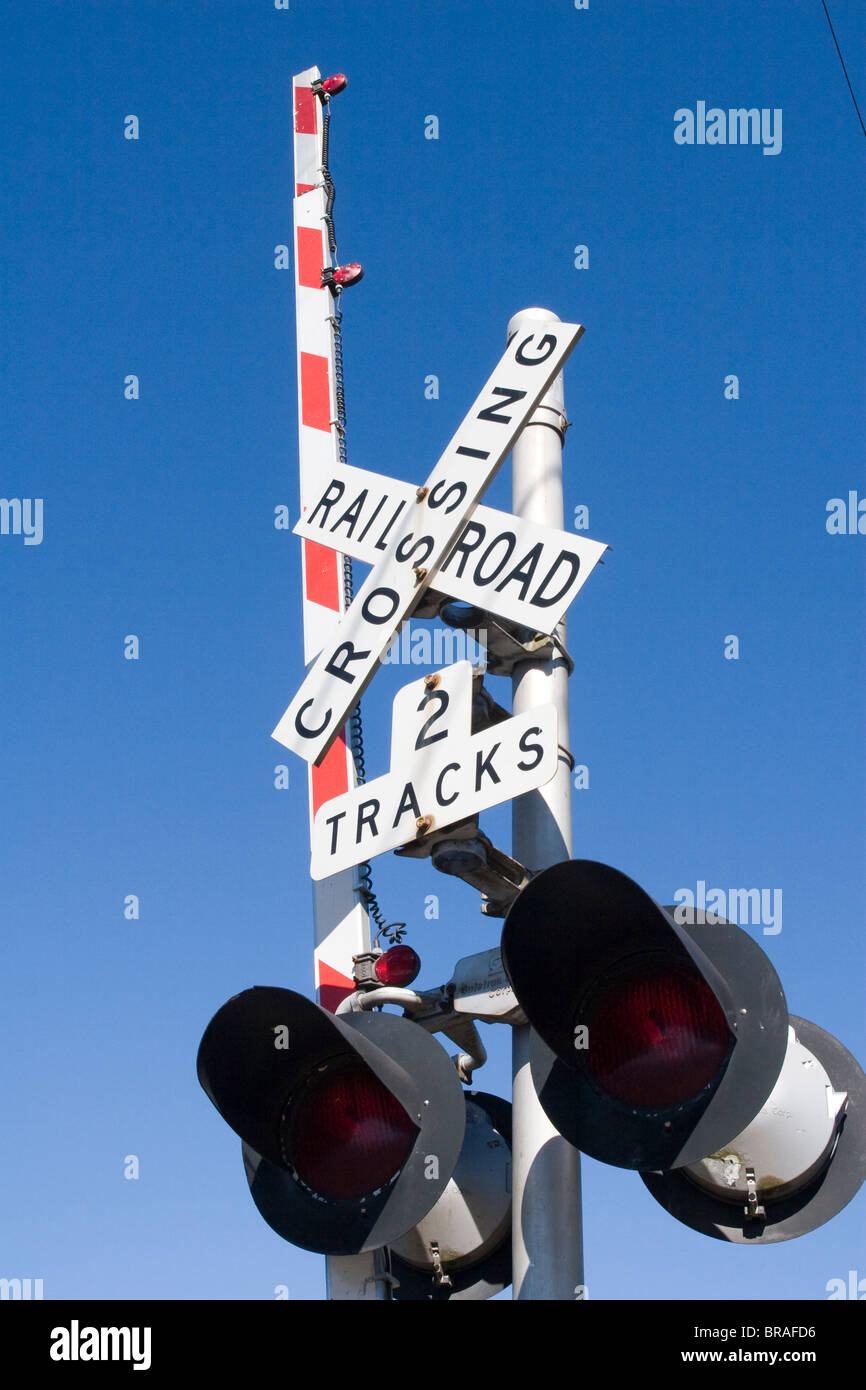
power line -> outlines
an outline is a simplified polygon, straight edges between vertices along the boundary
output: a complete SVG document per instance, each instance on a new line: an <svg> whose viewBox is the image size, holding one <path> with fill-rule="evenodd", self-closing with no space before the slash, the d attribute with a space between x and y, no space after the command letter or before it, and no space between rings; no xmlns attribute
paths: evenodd
<svg viewBox="0 0 866 1390"><path fill-rule="evenodd" d="M825 0L822 0L822 4L845 77L851 96L864 136L866 136L866 129L847 71L844 60L832 23Z"/></svg>

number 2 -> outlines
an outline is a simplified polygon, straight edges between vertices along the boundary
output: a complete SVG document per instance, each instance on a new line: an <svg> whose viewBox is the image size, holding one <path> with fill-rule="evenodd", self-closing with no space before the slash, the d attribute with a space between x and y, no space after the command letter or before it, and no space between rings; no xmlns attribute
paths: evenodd
<svg viewBox="0 0 866 1390"><path fill-rule="evenodd" d="M443 690L426 691L416 711L421 713L430 702L438 701L440 707L433 712L423 724L415 744L415 751L425 748L438 741L447 737L447 730L443 729L436 733L428 736L427 732L435 721L443 716L449 704L450 698L447 692Z"/></svg>

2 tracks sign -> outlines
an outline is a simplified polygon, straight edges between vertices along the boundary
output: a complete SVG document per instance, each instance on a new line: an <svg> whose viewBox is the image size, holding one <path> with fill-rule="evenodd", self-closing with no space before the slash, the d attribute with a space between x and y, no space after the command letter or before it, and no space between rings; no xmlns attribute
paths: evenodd
<svg viewBox="0 0 866 1390"><path fill-rule="evenodd" d="M390 772L321 806L313 823L311 877L319 880L469 816L545 784L556 772L558 757L556 708L546 704L472 734L472 665L466 660L402 687L393 703Z"/></svg>

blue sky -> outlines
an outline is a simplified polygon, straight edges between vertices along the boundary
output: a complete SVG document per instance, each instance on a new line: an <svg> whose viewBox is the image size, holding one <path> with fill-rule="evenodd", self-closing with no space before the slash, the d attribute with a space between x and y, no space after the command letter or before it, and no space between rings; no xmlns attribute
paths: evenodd
<svg viewBox="0 0 866 1390"><path fill-rule="evenodd" d="M0 534L4 869L2 1277L43 1277L46 1297L267 1299L284 1283L294 1300L324 1296L324 1260L286 1245L259 1218L247 1194L238 1145L197 1085L194 1056L207 1020L229 996L256 982L312 991L305 768L268 737L302 678L299 541L273 526L274 507L298 508L293 275L274 268L274 246L292 241L291 77L311 65L350 76L333 109L331 164L340 259L362 261L366 279L343 297L350 463L416 482L426 476L503 350L508 318L534 303L587 327L567 366L566 518L588 506L589 534L613 547L569 613L572 748L590 783L574 796L574 854L620 867L662 902L695 883L782 890L783 930L751 929L779 971L791 1009L829 1029L864 1060L864 535L827 533L829 499L864 495L864 140L819 0L640 3L421 5L212 0L66 7L35 0L9 7L1 100L4 159L2 497L43 500L43 538ZM747 1250L698 1237L657 1207L636 1175L585 1162L585 1273L591 1299L825 1299L828 1280L866 1271L863 1192L833 1223L793 1244ZM446 981L456 959L499 941L469 887L388 855L374 863L375 887L390 917L407 918L426 987ZM698 105L781 110L781 146L676 144L674 112ZM365 697L369 776L385 771L390 699L424 669L386 668ZM832 0L830 12L862 108L866 18L855 0ZM477 1085L508 1094L508 1030L483 1029L491 1059ZM490 838L508 848L509 810L482 818ZM484 500L510 510L507 466ZM274 788L274 765L289 761L290 788ZM424 920L427 894L440 895L439 921ZM139 636L139 660L123 659L126 635ZM139 140L123 139L127 114L139 116ZM124 399L127 374L139 376L140 399ZM139 1179L124 1179L126 1155L139 1157ZM439 399L424 399L427 375L439 376ZM138 920L123 916L128 894L141 900ZM439 139L424 139L427 115L439 117Z"/></svg>

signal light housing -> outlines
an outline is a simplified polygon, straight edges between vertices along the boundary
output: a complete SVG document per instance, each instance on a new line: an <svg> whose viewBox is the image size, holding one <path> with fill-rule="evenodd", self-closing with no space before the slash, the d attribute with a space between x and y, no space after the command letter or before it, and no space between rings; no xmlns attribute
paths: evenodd
<svg viewBox="0 0 866 1390"><path fill-rule="evenodd" d="M475 1091L465 1093L466 1129L461 1153L452 1178L439 1201L418 1225L389 1247L390 1268L397 1281L391 1297L396 1301L476 1301L492 1297L511 1284L511 1104L498 1097Z"/></svg>
<svg viewBox="0 0 866 1390"><path fill-rule="evenodd" d="M853 1198L866 1178L866 1077L857 1062L837 1039L809 1021L792 1015L786 1060L779 1078L763 1109L743 1131L701 1162L670 1172L642 1173L643 1181L657 1201L678 1219L699 1232L728 1242L759 1245L779 1242L804 1234L831 1220Z"/></svg>
<svg viewBox="0 0 866 1390"><path fill-rule="evenodd" d="M388 1013L352 1013L336 1017L293 991L267 987L250 989L228 1001L207 1026L198 1054L198 1080L222 1116L243 1140L244 1161L253 1199L267 1222L284 1238L301 1247L327 1254L351 1254L381 1246L402 1235L426 1215L447 1186L459 1156L466 1123L461 1081L443 1048L419 1025Z"/></svg>
<svg viewBox="0 0 866 1390"><path fill-rule="evenodd" d="M639 1170L668 1169L699 1161L746 1127L771 1092L785 1057L788 1017L782 986L768 958L744 931L731 923L680 923L685 911L660 908L639 885L614 868L589 861L567 861L542 871L522 890L509 912L502 935L503 962L516 995L532 1025L531 1067L541 1104L558 1131L575 1146L601 1161Z"/></svg>

